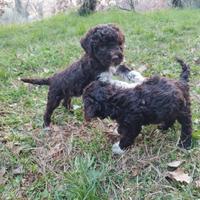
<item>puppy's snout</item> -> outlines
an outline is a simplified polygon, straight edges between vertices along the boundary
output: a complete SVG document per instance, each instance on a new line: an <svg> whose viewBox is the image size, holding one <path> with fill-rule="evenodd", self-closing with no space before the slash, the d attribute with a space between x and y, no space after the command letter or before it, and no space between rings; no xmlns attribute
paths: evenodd
<svg viewBox="0 0 200 200"><path fill-rule="evenodd" d="M113 55L112 58L112 62L116 65L120 64L121 63L123 59L123 55L120 53Z"/></svg>
<svg viewBox="0 0 200 200"><path fill-rule="evenodd" d="M115 61L119 59L119 55L114 55L112 58L113 61Z"/></svg>

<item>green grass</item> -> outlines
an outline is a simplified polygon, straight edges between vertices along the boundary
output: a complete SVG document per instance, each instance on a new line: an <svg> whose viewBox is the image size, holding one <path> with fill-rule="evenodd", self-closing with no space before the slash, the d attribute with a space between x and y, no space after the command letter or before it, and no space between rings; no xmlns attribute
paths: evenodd
<svg viewBox="0 0 200 200"><path fill-rule="evenodd" d="M161 74L172 78L178 78L180 73L180 66L173 60L176 55L187 61L191 67L191 91L193 122L193 130L198 133L200 129L200 73L199 66L194 61L200 57L200 15L199 10L169 10L144 14L114 10L103 12L99 12L86 17L81 17L74 13L62 14L49 19L27 24L1 26L0 31L0 172L0 199L43 199L102 200L106 199L167 200L193 200L200 199L200 191L194 185L194 181L200 179L200 152L198 144L194 139L194 148L189 151L182 151L175 146L180 134L180 128L178 124L165 135L155 130L155 126L145 127L142 131L142 135L138 137L134 146L121 157L112 155L111 146L116 137L111 134L115 125L108 120L95 122L87 125L83 122L82 109L75 110L74 114L69 113L62 107L56 110L53 119L53 131L49 133L42 130L43 114L46 102L47 88L27 85L20 82L18 78L27 76L34 77L47 77L55 72L60 71L80 57L83 52L79 44L80 39L89 28L99 23L115 23L122 28L126 37L125 57L128 64L136 69L145 64L147 68L143 75ZM181 159L186 160L182 167L194 180L191 184L183 184L166 180L165 175L167 171L167 162ZM82 105L81 99L73 99L74 104Z"/></svg>

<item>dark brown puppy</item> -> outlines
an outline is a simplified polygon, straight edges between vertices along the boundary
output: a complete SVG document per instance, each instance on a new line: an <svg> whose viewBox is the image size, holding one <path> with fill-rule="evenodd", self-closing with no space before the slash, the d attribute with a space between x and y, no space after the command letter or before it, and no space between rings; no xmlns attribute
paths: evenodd
<svg viewBox="0 0 200 200"><path fill-rule="evenodd" d="M125 39L123 34L119 28L111 24L105 25L99 25L91 29L80 41L81 45L85 52L81 59L74 63L69 67L63 71L45 79L28 79L26 78L20 79L24 82L40 85L49 85L48 100L44 117L44 126L47 127L50 125L51 120L51 116L55 108L58 107L63 98L63 105L69 110L70 106L71 97L78 97L82 94L83 90L88 84L96 79L100 73L108 71L110 66L114 66L118 65L122 62L123 58L123 48Z"/></svg>
<svg viewBox="0 0 200 200"><path fill-rule="evenodd" d="M191 145L191 138L192 128L190 104L189 92L189 88L188 84L190 71L189 66L185 64L182 60L178 59L176 60L182 65L182 72L180 76L180 80L172 80L167 78L155 76L148 79L134 88L128 89L122 89L111 84L98 81L92 82L84 91L83 97L85 117L86 121L98 117L102 119L108 117L117 121L119 125L118 130L119 134L122 136L119 144L120 152L118 148L116 153L120 153L134 142L135 137L139 134L143 125L154 124L161 124L161 128L165 130L172 126L176 120L180 123L182 127L180 140L179 142L179 146L188 149ZM116 143L113 149L116 150Z"/></svg>

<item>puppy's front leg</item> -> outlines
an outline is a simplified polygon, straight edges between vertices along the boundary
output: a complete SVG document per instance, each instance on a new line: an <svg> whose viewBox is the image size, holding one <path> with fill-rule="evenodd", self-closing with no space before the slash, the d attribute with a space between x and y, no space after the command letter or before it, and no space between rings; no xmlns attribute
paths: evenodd
<svg viewBox="0 0 200 200"><path fill-rule="evenodd" d="M119 126L118 130L120 135L122 135L122 136L121 140L113 145L112 150L114 154L122 154L124 153L126 148L133 144L134 140L140 132L141 130L141 126L127 127L125 127Z"/></svg>

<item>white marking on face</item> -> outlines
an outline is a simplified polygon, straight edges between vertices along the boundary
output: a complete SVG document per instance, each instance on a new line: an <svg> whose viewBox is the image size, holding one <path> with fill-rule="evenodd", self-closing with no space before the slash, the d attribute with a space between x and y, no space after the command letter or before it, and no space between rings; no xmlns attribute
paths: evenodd
<svg viewBox="0 0 200 200"><path fill-rule="evenodd" d="M120 155L124 153L125 151L120 148L119 143L118 141L117 143L116 143L112 146L112 150L113 154L117 154Z"/></svg>

